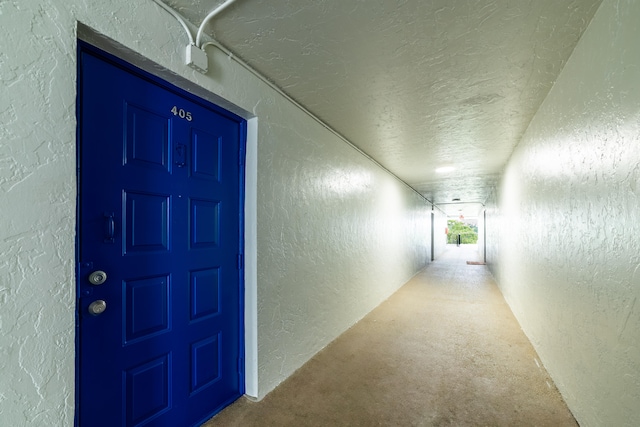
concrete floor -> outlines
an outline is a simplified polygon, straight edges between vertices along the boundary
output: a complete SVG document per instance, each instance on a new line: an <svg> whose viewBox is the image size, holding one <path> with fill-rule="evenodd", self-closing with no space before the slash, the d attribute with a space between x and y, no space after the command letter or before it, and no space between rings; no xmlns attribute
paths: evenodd
<svg viewBox="0 0 640 427"><path fill-rule="evenodd" d="M254 402L242 397L203 426L254 426L577 426L575 421L508 307L486 267L481 265L467 265L466 261L479 259L474 245L449 246L446 253L358 323L339 337L261 401Z"/></svg>

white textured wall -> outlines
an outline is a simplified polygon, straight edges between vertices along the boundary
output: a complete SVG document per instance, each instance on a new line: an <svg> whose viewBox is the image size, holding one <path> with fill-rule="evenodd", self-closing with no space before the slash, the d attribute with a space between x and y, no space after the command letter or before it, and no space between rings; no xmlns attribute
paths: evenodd
<svg viewBox="0 0 640 427"><path fill-rule="evenodd" d="M446 251L447 245L447 235L445 232L448 226L448 219L445 213L435 208L434 233L434 256L436 260Z"/></svg>
<svg viewBox="0 0 640 427"><path fill-rule="evenodd" d="M640 5L637 0L605 0L509 162L489 214L488 229L491 267L509 304L581 426L640 426L640 204Z"/></svg>
<svg viewBox="0 0 640 427"><path fill-rule="evenodd" d="M429 256L429 207L422 199L220 53L213 54L208 77L184 67L182 56L187 39L178 23L151 1L100 0L7 0L0 2L0 278L0 424L10 426L42 425L72 426L74 410L74 254L76 194L75 169L76 24L77 20L177 74L201 86L258 117L257 233L258 271L258 397L264 395L316 352L383 300L424 266Z"/></svg>
<svg viewBox="0 0 640 427"><path fill-rule="evenodd" d="M367 159L354 154L353 149L330 138L325 130L319 127L303 137L290 136L291 129L275 129L280 137L268 138L275 142L259 152L263 155L259 166L258 203L259 221L258 283L260 377L265 379L260 392L267 391L284 379L330 341L381 302L422 267L429 258L430 212L422 199L380 170L373 168ZM293 111L284 112L281 121L304 120L303 116ZM296 145L279 142L292 137L296 138Z"/></svg>
<svg viewBox="0 0 640 427"><path fill-rule="evenodd" d="M478 212L477 225L478 230L477 251L479 259L483 260L485 253L485 220L484 216L485 208Z"/></svg>

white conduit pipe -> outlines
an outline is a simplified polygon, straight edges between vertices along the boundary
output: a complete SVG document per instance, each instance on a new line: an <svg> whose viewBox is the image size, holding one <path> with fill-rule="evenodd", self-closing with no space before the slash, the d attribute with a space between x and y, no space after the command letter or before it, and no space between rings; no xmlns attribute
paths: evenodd
<svg viewBox="0 0 640 427"><path fill-rule="evenodd" d="M198 29L195 42L196 46L202 49L205 47L201 45L201 41L204 29L208 22L225 9L232 4L236 0L227 0L222 4L207 15L203 21Z"/></svg>
<svg viewBox="0 0 640 427"><path fill-rule="evenodd" d="M190 44L195 44L193 36L188 26L185 21L180 14L179 14L173 9L160 0L152 0L157 4L179 21L179 22L185 30L188 36Z"/></svg>
<svg viewBox="0 0 640 427"><path fill-rule="evenodd" d="M198 30L195 44L191 33L183 18L175 11L159 0L152 0L165 9L181 23L185 29L190 39L190 43L195 45L202 50L209 46L214 46L249 72L259 79L318 123L337 137L390 175L397 179L407 187L416 193L426 201L433 205L433 202L427 198L396 175L332 128L273 83L241 59L233 54L230 50L215 40L206 42L202 46L198 46L205 26L209 21L236 0L228 0L209 14L203 21ZM435 206L437 208L444 213L439 207Z"/></svg>
<svg viewBox="0 0 640 427"><path fill-rule="evenodd" d="M318 123L352 148L392 176L397 179L408 188L416 193L423 199L432 205L434 203L400 178L369 155L356 146L342 135L328 125L310 111L257 71L237 56L227 48L215 40L204 43L201 48L204 50L207 46L211 46L215 47L228 56L228 58L233 60L267 85ZM443 213L446 213L437 206L434 206Z"/></svg>

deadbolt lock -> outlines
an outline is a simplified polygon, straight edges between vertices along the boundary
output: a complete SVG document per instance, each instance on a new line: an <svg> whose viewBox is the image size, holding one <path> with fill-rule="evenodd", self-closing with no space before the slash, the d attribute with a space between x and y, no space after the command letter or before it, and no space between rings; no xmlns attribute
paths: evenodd
<svg viewBox="0 0 640 427"><path fill-rule="evenodd" d="M88 312L93 316L97 316L103 313L106 309L107 305L105 301L103 300L96 300L91 303L88 308Z"/></svg>
<svg viewBox="0 0 640 427"><path fill-rule="evenodd" d="M107 278L107 274L104 271L98 270L93 272L89 275L89 282L93 285L99 285L104 284Z"/></svg>

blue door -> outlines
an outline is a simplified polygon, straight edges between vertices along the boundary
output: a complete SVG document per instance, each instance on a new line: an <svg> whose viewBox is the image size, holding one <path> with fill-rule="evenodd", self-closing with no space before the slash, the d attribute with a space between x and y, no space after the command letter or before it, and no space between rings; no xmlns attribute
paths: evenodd
<svg viewBox="0 0 640 427"><path fill-rule="evenodd" d="M196 426L239 397L244 392L243 361L242 193L245 122L240 118L154 78L82 43L79 52L79 142L79 198L77 286L78 298L78 418L80 426Z"/></svg>

